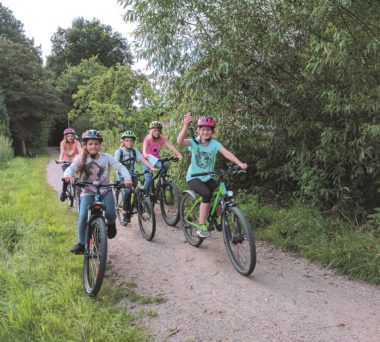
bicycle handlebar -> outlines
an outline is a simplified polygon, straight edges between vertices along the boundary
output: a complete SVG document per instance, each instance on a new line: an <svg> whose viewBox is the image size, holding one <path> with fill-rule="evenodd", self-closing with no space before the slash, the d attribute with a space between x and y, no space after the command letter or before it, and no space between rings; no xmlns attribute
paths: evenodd
<svg viewBox="0 0 380 342"><path fill-rule="evenodd" d="M164 163L165 162L174 161L172 162L177 162L180 160L176 157L169 157L167 158L159 159L159 161Z"/></svg>
<svg viewBox="0 0 380 342"><path fill-rule="evenodd" d="M97 181L88 181L80 180L75 178L74 185L81 187L88 186L88 185L93 186L98 188L105 187L112 187L125 188L125 187L124 183L120 182L110 183L101 183ZM65 182L65 178L60 179L64 182Z"/></svg>
<svg viewBox="0 0 380 342"><path fill-rule="evenodd" d="M191 174L191 177L205 176L209 175L224 176L230 173L243 173L247 171L241 169L239 166L235 165L230 167L226 170L220 170L208 172L197 173Z"/></svg>
<svg viewBox="0 0 380 342"><path fill-rule="evenodd" d="M63 161L55 160L55 163L58 164L66 164L71 165L72 162L68 161Z"/></svg>

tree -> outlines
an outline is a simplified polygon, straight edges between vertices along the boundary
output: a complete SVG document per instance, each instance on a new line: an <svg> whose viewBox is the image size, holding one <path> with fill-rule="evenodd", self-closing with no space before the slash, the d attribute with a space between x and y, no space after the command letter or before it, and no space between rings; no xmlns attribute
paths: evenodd
<svg viewBox="0 0 380 342"><path fill-rule="evenodd" d="M170 107L180 115L189 109L198 114L212 113L218 117L218 131L224 143L236 153L245 156L248 163L256 168L255 184L281 194L290 194L294 197L340 213L361 216L380 204L379 161L380 111L380 67L378 62L380 54L380 8L377 1L293 0L257 0L249 1L229 0L193 1L135 0L119 0L128 10L125 16L126 20L140 22L135 32L138 55L148 60L161 79Z"/></svg>
<svg viewBox="0 0 380 342"><path fill-rule="evenodd" d="M107 67L113 66L117 64L128 65L132 65L132 57L128 43L126 39L122 37L120 33L114 32L110 26L101 24L99 20L95 19L91 21L80 18L76 18L73 22L71 27L66 29L59 27L57 31L52 38L52 53L47 59L47 66L51 69L58 75L62 74L67 67L79 65L82 60L97 56L100 63Z"/></svg>
<svg viewBox="0 0 380 342"><path fill-rule="evenodd" d="M117 65L116 67L107 69L102 75L95 76L79 87L79 91L73 96L74 103L69 115L70 120L80 120L86 117L85 121L100 130L115 128L115 127L121 131L127 128L141 132L146 130L144 123L149 120L155 100L155 94L146 78L142 75L135 73L129 68L125 66Z"/></svg>
<svg viewBox="0 0 380 342"><path fill-rule="evenodd" d="M4 6L0 2L0 36L8 39L16 43L21 43L33 45L33 41L27 38L24 33L23 24L18 20L14 17L13 12Z"/></svg>
<svg viewBox="0 0 380 342"><path fill-rule="evenodd" d="M9 118L7 110L5 105L4 98L2 94L2 91L0 91L0 135L2 135L8 137L10 136L9 125Z"/></svg>
<svg viewBox="0 0 380 342"><path fill-rule="evenodd" d="M60 105L58 96L52 83L52 78L51 74L43 69L42 62L39 51L32 46L20 43L16 43L4 38L0 38L0 88L2 88L9 117L12 137L18 153L25 153L26 146L38 146L46 137L47 131L46 124L54 121L55 117ZM41 133L45 128L45 134Z"/></svg>

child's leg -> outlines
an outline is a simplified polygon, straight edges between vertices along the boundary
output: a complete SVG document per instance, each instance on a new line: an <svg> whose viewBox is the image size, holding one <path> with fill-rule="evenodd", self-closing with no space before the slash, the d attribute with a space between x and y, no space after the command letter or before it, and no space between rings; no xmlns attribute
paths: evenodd
<svg viewBox="0 0 380 342"><path fill-rule="evenodd" d="M210 204L212 193L207 184L208 183L204 183L198 179L193 179L186 183L189 185L190 189L202 196L202 202L200 205L200 207L199 224L204 224L206 221L208 214L209 214Z"/></svg>
<svg viewBox="0 0 380 342"><path fill-rule="evenodd" d="M68 184L69 183L63 182L62 191L62 193L66 193L67 188ZM63 164L61 167L61 168L63 172L70 166L67 164Z"/></svg>
<svg viewBox="0 0 380 342"><path fill-rule="evenodd" d="M81 197L80 204L80 211L78 219L78 242L82 244L86 243L85 242L85 232L87 217L88 212L87 211L87 207L94 202L95 198L95 196L91 195L86 195Z"/></svg>
<svg viewBox="0 0 380 342"><path fill-rule="evenodd" d="M111 224L115 222L116 218L116 213L115 202L114 197L112 191L108 191L103 197L103 201L105 205L106 209L105 212L105 216L107 220L107 224Z"/></svg>
<svg viewBox="0 0 380 342"><path fill-rule="evenodd" d="M149 172L144 175L145 180L144 181L144 188L147 193L152 183L153 176L152 173ZM149 169L146 165L142 164L142 167L144 171L149 171Z"/></svg>

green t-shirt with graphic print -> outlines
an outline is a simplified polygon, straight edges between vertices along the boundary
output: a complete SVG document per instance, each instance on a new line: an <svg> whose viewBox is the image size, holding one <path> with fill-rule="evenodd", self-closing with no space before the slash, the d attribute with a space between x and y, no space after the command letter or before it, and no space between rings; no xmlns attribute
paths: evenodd
<svg viewBox="0 0 380 342"><path fill-rule="evenodd" d="M216 156L219 150L223 145L216 140L212 138L207 146L202 145L201 143L197 144L194 140L189 140L191 145L187 148L191 153L191 163L189 166L186 177L187 182L195 178L199 179L203 182L207 182L211 178L209 175L205 176L191 177L192 174L205 172L209 172L214 171L215 164L216 160Z"/></svg>

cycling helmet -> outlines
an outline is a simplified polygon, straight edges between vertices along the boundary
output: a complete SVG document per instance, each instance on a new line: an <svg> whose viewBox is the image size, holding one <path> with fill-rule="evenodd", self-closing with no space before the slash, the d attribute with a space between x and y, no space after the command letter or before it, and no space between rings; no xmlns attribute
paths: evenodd
<svg viewBox="0 0 380 342"><path fill-rule="evenodd" d="M82 142L87 142L87 140L92 139L99 140L100 144L103 140L103 137L101 133L94 129L88 129L90 130L86 130L82 135Z"/></svg>
<svg viewBox="0 0 380 342"><path fill-rule="evenodd" d="M136 140L136 135L131 131L126 131L122 133L121 138L122 140L126 138L131 138L135 140Z"/></svg>
<svg viewBox="0 0 380 342"><path fill-rule="evenodd" d="M70 128L66 128L63 133L64 135L64 136L69 134L73 134L75 137L75 133L74 129Z"/></svg>
<svg viewBox="0 0 380 342"><path fill-rule="evenodd" d="M206 126L211 128L215 128L216 126L216 121L210 116L204 116L200 118L199 118L197 122L197 127L201 127Z"/></svg>
<svg viewBox="0 0 380 342"><path fill-rule="evenodd" d="M149 125L149 129L158 128L158 129L162 129L163 127L162 123L159 121L152 121Z"/></svg>

